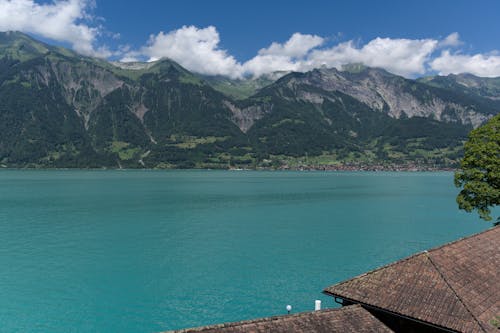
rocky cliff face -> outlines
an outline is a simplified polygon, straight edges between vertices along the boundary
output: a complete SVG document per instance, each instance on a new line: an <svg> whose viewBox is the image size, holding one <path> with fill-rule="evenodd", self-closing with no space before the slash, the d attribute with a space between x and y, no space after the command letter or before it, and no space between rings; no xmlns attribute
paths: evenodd
<svg viewBox="0 0 500 333"><path fill-rule="evenodd" d="M456 102L452 96L448 96L446 92L425 84L394 75L380 69L366 68L358 72L340 71L334 69L317 69L291 79L288 84L292 85L297 83L310 85L328 91L338 91L351 96L366 104L375 110L383 112L396 119L403 117L432 117L437 120L449 122L458 122L476 127L491 117L491 108L480 111L474 103L469 104Z"/></svg>
<svg viewBox="0 0 500 333"><path fill-rule="evenodd" d="M239 127L242 132L247 133L249 129L253 126L255 122L262 118L266 114L272 112L273 108L273 104L267 103L256 103L252 105L248 106L239 107L228 100L224 101L224 105L231 111L233 115L231 118L234 123Z"/></svg>
<svg viewBox="0 0 500 333"><path fill-rule="evenodd" d="M63 95L67 104L72 106L77 114L83 119L86 128L87 128L90 115L102 102L104 97L113 91L123 86L125 82L121 79L117 77L111 72L87 61L71 62L64 58L48 57L45 63L36 66L34 71L27 75L35 75L34 79L48 86L53 85L60 85L62 95ZM25 71L24 75L28 74Z"/></svg>

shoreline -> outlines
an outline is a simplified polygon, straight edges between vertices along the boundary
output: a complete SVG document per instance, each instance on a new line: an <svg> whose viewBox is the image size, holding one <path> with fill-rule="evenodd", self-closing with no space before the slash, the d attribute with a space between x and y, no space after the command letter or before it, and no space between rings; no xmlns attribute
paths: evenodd
<svg viewBox="0 0 500 333"><path fill-rule="evenodd" d="M248 168L244 167L212 168L124 168L112 168L108 167L96 168L73 168L29 167L1 167L0 170L37 171L70 171L74 170L85 171L173 171L192 171L196 170L203 171L203 170L210 171L326 171L335 172L339 171L344 172L455 172L459 168L435 166L413 165L316 165L288 166L283 166L274 168L270 167L260 167Z"/></svg>
<svg viewBox="0 0 500 333"><path fill-rule="evenodd" d="M310 166L288 167L278 168L278 170L312 171L361 171L384 172L438 172L445 171L454 172L458 170L458 168L448 167L435 166L415 165L327 165L323 166Z"/></svg>

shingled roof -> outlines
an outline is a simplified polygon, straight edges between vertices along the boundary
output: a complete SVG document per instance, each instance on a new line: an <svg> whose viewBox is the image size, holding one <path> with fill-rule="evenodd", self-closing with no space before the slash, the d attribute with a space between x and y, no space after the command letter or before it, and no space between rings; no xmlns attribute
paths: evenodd
<svg viewBox="0 0 500 333"><path fill-rule="evenodd" d="M486 231L404 259L325 289L325 293L345 300L349 302L362 304L376 310L380 310L450 330L462 332L500 332L494 325L495 317L500 315L500 225Z"/></svg>
<svg viewBox="0 0 500 333"><path fill-rule="evenodd" d="M337 309L329 309L311 312L301 313L292 315L278 316L246 321L194 328L172 331L169 333L193 333L197 332L208 333L213 333L217 332L224 333L259 333L264 332L283 333L306 332L310 333L353 332L365 333L372 332L388 333L393 331L387 327L366 310L358 305L353 305Z"/></svg>

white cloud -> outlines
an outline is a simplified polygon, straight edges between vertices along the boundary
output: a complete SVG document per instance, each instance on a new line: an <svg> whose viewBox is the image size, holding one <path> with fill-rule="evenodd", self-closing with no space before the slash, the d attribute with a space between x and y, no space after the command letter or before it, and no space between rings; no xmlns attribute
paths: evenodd
<svg viewBox="0 0 500 333"><path fill-rule="evenodd" d="M219 47L220 37L215 27L211 26L204 28L200 28L193 26L183 26L182 28L166 33L162 32L151 36L146 46L137 51L132 51L125 53L121 61L135 61L145 56L151 61L157 60L164 57L170 58L189 70L206 75L222 75L234 78L239 78L246 74L257 76L279 70L300 70L300 59L308 55L312 49L321 45L325 41L322 37L298 33L293 34L289 40L284 43L273 43L267 48L261 49L255 57L242 64L224 50Z"/></svg>
<svg viewBox="0 0 500 333"><path fill-rule="evenodd" d="M143 55L148 57L150 61L154 61L163 57L167 57L177 62L188 69L195 72L211 75L223 75L233 77L240 77L242 73L242 67L233 56L229 55L225 50L219 48L220 37L215 27L211 26L204 28L198 28L194 26L183 26L182 28L167 33L161 32L159 34L151 36L146 46L142 48L139 52L132 52L125 55L125 58L137 58L138 55Z"/></svg>
<svg viewBox="0 0 500 333"><path fill-rule="evenodd" d="M263 55L284 56L292 58L297 58L302 57L308 54L310 50L319 46L324 43L324 39L318 36L298 33L294 33L286 43L282 44L274 42L267 48L262 49L258 52L260 56Z"/></svg>
<svg viewBox="0 0 500 333"><path fill-rule="evenodd" d="M459 33L455 32L447 36L446 38L439 42L439 47L456 47L462 45L463 43L460 39Z"/></svg>
<svg viewBox="0 0 500 333"><path fill-rule="evenodd" d="M151 61L167 57L179 63L189 70L203 74L212 75L223 75L235 78L245 75L258 76L276 71L304 71L323 66L340 68L344 65L350 63L363 63L368 66L383 68L391 72L409 77L427 73L428 62L440 43L444 45L456 45L459 40L458 34L451 34L442 41L434 39L404 39L376 38L364 45L357 47L353 41L348 41L329 47L323 47L325 39L319 36L295 33L284 43L273 42L269 47L260 50L256 56L243 63L239 62L225 50L219 48L220 36L215 27L200 28L193 26L185 26L167 33L161 32L156 35L152 35L146 46L137 51L131 51L125 54L121 61L134 61L145 56Z"/></svg>
<svg viewBox="0 0 500 333"><path fill-rule="evenodd" d="M255 76L279 70L305 71L323 66L340 68L344 65L350 63L363 63L368 66L379 67L386 69L391 72L405 76L411 76L426 73L426 63L438 44L438 40L428 39L417 40L403 39L377 38L361 47L356 47L353 41L344 42L329 48L317 48L324 42L321 37L300 34L296 33L284 44L273 43L269 48L260 50L258 55L243 64L245 71Z"/></svg>
<svg viewBox="0 0 500 333"><path fill-rule="evenodd" d="M436 71L443 75L467 72L480 76L493 77L500 76L500 56L496 54L463 55L459 53L451 54L450 49L455 49L464 44L457 32L453 32L443 39L410 39L376 38L359 47L352 40L329 47L323 47L325 38L315 35L295 33L284 43L273 42L270 46L259 50L256 56L243 63L239 62L225 50L220 48L220 35L214 26L203 28L192 26L184 26L179 29L151 36L147 44L139 50L122 49L114 53L105 48L92 51L104 54L123 54L122 61L137 61L146 57L151 61L167 57L179 63L189 70L206 75L221 75L239 79L246 74L256 77L277 71L306 71L323 66L340 68L348 63L362 63L368 66L381 68L406 77L412 77L429 74L431 70ZM443 50L440 55L436 57L437 50ZM74 0L68 3L83 3Z"/></svg>
<svg viewBox="0 0 500 333"><path fill-rule="evenodd" d="M82 22L92 19L91 15L86 12L95 5L92 0L62 0L44 4L39 4L32 0L0 0L0 31L6 31L13 30L31 33L54 40L71 44L74 50L83 54L102 57L108 57L113 54L107 47L103 46L95 48L94 43L100 32L100 27L92 27Z"/></svg>
<svg viewBox="0 0 500 333"><path fill-rule="evenodd" d="M251 75L255 77L258 77L264 74L271 73L277 71L299 71L301 63L297 61L293 61L290 57L278 55L258 55L243 64L244 73Z"/></svg>
<svg viewBox="0 0 500 333"><path fill-rule="evenodd" d="M140 54L139 54L135 52L127 52L120 60L120 62L125 62L123 63L132 62L139 62L140 60Z"/></svg>
<svg viewBox="0 0 500 333"><path fill-rule="evenodd" d="M441 75L465 73L470 73L478 76L489 77L496 77L500 76L500 55L496 54L491 54L487 55L483 54L468 55L458 54L451 54L449 50L444 50L441 55L430 62L430 67Z"/></svg>
<svg viewBox="0 0 500 333"><path fill-rule="evenodd" d="M260 49L254 57L243 63L239 62L227 51L220 47L220 35L214 26L199 28L195 26L186 26L166 33L162 32L152 35L144 47L130 51L128 46L119 46L114 52L108 46L97 43L99 38L108 37L115 39L120 36L107 31L100 24L104 19L91 15L90 11L95 7L95 0L53 0L41 2L37 0L0 0L0 31L16 30L37 35L60 42L69 43L75 51L83 54L105 58L120 56L122 61L154 60L164 57L170 58L192 71L209 75L221 75L237 78L247 75L258 76L276 71L304 71L323 66L340 68L347 63L363 63L368 66L383 68L391 72L408 77L428 74L434 71L443 75L468 72L480 76L495 77L500 75L500 55L495 53L467 55L462 53L459 47L463 44L458 33L454 32L442 39L408 39L376 38L363 45L358 45L351 40L331 46L325 46L326 39L316 35L295 33L285 42L273 42L268 47Z"/></svg>
<svg viewBox="0 0 500 333"><path fill-rule="evenodd" d="M418 74L422 74L426 72L425 64L438 44L438 40L428 39L415 40L404 39L376 38L361 47L356 47L352 41L341 43L329 49L316 50L312 52L308 60L306 69L310 69L310 67L319 67L323 65L330 67L335 67L339 68L343 65L349 63L363 63L368 66L383 68L393 73L405 76L412 76Z"/></svg>
<svg viewBox="0 0 500 333"><path fill-rule="evenodd" d="M144 47L132 50L123 45L114 51L105 45L99 44L98 39L104 37L119 38L119 34L108 33L98 22L104 20L89 14L95 5L95 0L54 0L42 2L35 0L0 0L0 31L15 30L30 33L54 40L71 44L74 50L83 54L105 58L114 57L121 57L123 61L137 61L143 59L155 60L164 57L170 58L192 71L209 75L221 75L237 78L247 75L258 76L276 71L304 71L323 66L340 68L347 63L363 63L368 66L383 68L396 74L411 77L437 72L443 75L468 72L480 76L493 77L500 76L500 55L495 53L467 55L462 53L459 47L463 44L458 33L454 32L442 39L408 39L376 38L363 45L358 45L352 40L325 47L325 38L315 35L295 33L285 42L273 42L268 47L260 49L254 57L243 63L239 62L227 51L220 47L220 36L214 25L203 28L187 26L166 33L162 32L152 35Z"/></svg>
<svg viewBox="0 0 500 333"><path fill-rule="evenodd" d="M263 74L270 73L276 71L296 71L301 70L305 58L310 54L312 50L318 47L324 43L324 38L317 36L298 33L294 33L286 43L278 43L274 42L267 48L261 49L256 56L243 64L244 73L257 77Z"/></svg>

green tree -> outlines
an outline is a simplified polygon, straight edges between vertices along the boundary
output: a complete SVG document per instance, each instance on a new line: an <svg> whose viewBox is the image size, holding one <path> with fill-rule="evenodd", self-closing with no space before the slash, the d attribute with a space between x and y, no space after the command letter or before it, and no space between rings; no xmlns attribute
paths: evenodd
<svg viewBox="0 0 500 333"><path fill-rule="evenodd" d="M470 212L476 210L481 218L487 221L492 220L491 213L491 207L499 205L500 201L500 114L498 114L481 127L470 132L468 140L465 144L464 149L464 156L460 165L460 170L455 173L455 185L462 189L456 199L460 209ZM500 217L497 223L497 225L500 221Z"/></svg>

